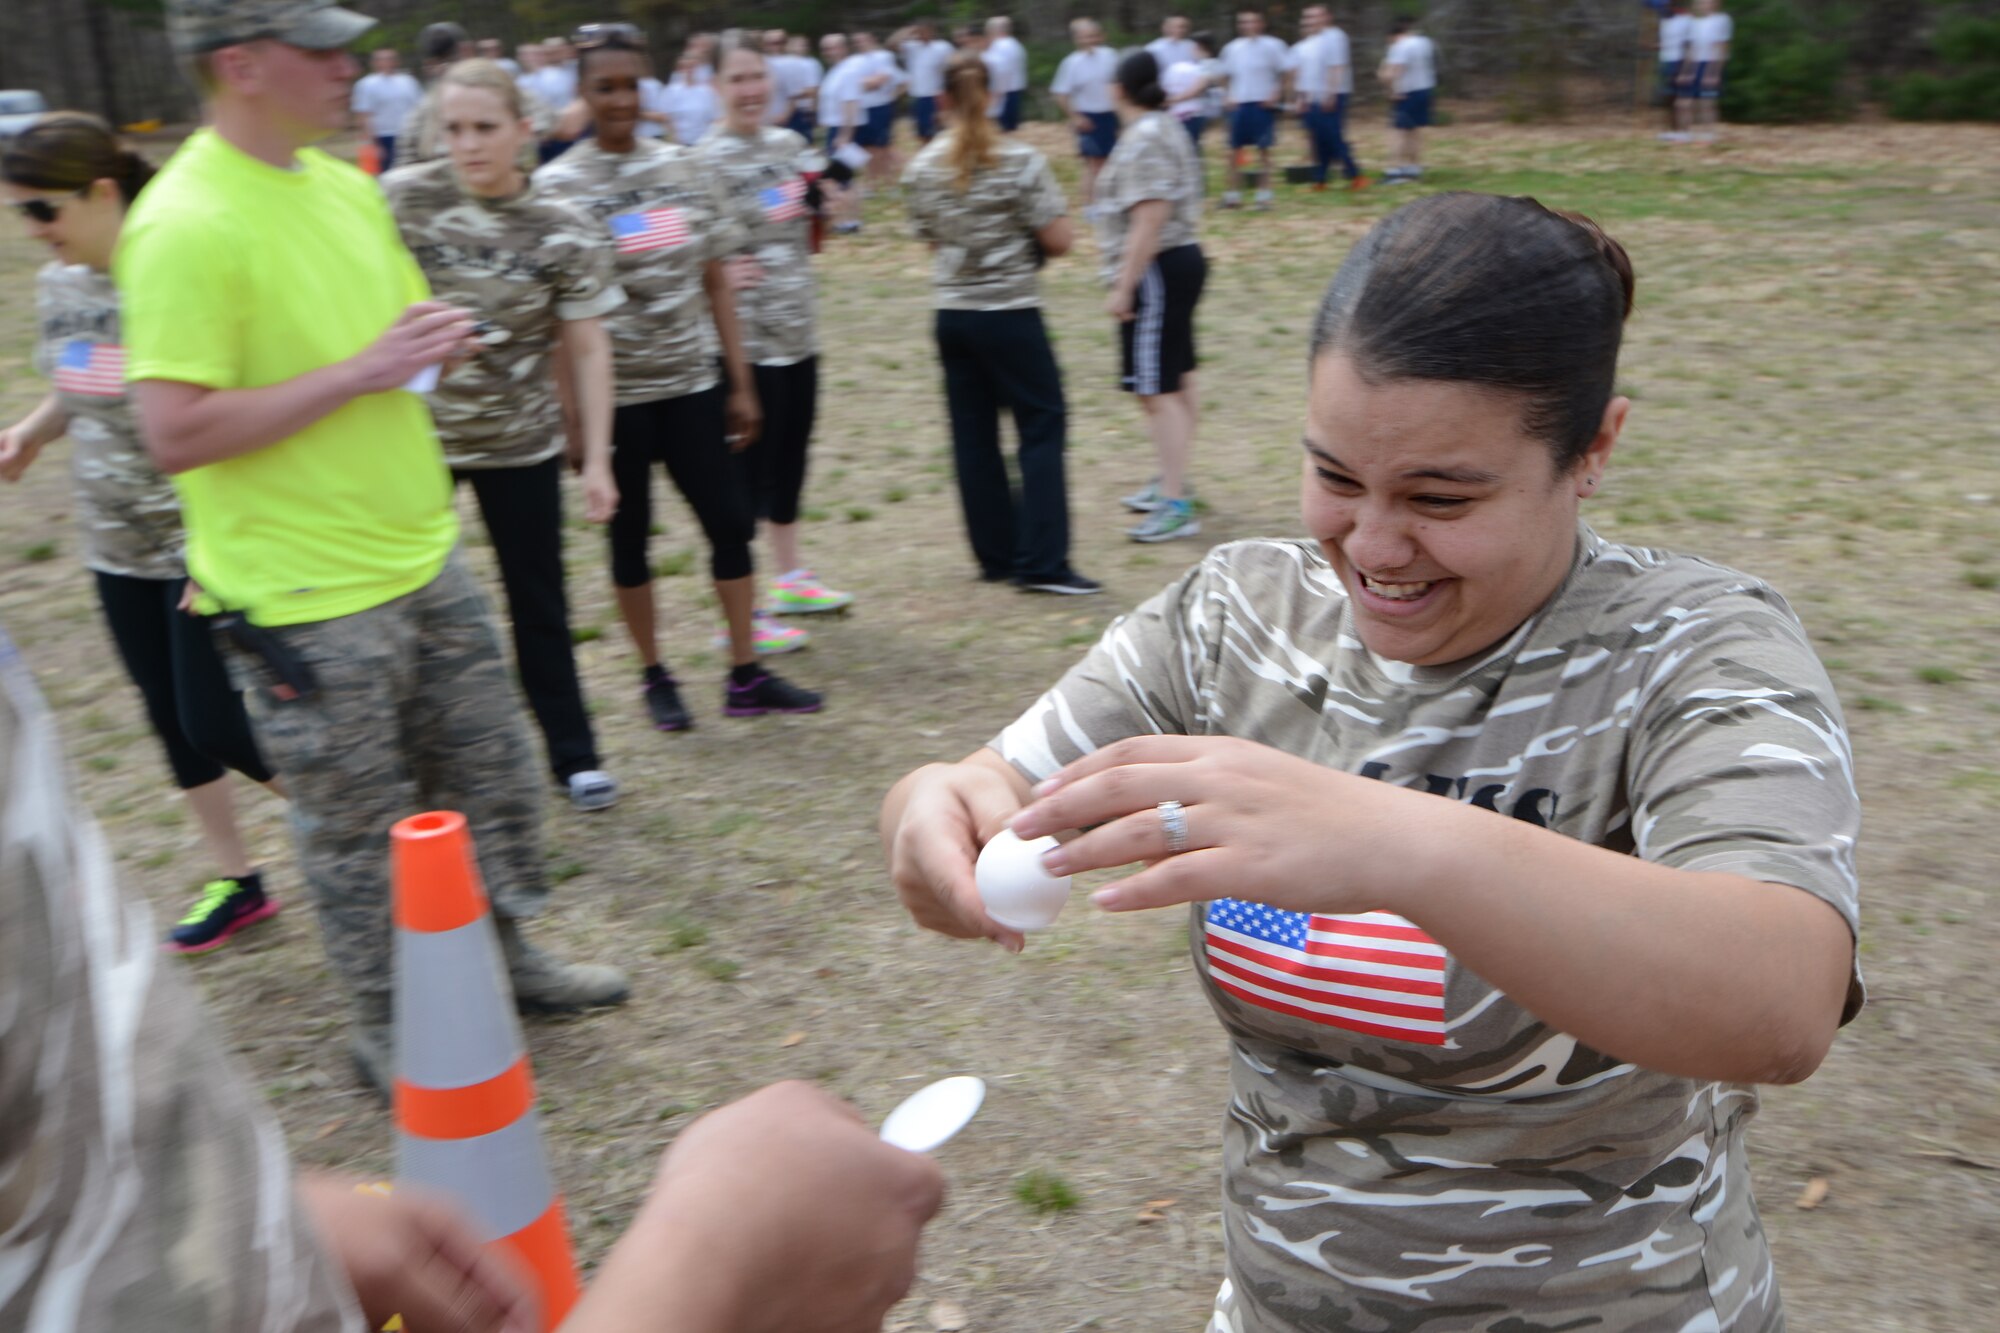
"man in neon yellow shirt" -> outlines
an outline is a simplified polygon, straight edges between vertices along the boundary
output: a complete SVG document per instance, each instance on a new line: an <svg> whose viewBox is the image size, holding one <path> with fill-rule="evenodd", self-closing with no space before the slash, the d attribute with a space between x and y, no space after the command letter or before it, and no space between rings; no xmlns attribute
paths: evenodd
<svg viewBox="0 0 2000 1333"><path fill-rule="evenodd" d="M318 903L325 945L356 1006L355 1056L365 1076L385 1087L390 1061L391 936L385 880L387 830L396 819L427 807L457 808L469 817L521 1006L564 1009L623 1002L626 979L612 967L564 963L526 944L517 923L545 904L537 767L485 600L460 559L449 478L424 400L405 389L469 348L470 318L434 300L372 181L309 145L341 128L357 66L345 47L375 22L321 0L168 0L172 36L201 82L210 122L167 163L128 218L116 260L133 394L150 453L182 493L191 572L217 622L258 731L294 802L299 856Z"/></svg>

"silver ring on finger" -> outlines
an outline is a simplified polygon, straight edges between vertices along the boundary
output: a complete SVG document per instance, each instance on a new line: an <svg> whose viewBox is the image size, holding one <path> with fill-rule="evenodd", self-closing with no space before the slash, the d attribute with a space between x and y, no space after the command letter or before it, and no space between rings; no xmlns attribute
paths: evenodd
<svg viewBox="0 0 2000 1333"><path fill-rule="evenodd" d="M1189 849L1189 833L1186 812L1181 802L1173 800L1159 802L1156 807L1165 836L1168 855L1182 854Z"/></svg>

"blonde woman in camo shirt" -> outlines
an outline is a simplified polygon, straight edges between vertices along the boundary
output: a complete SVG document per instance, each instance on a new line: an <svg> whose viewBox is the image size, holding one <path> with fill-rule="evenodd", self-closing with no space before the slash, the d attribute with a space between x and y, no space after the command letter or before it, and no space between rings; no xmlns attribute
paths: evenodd
<svg viewBox="0 0 2000 1333"><path fill-rule="evenodd" d="M809 146L795 131L769 123L769 104L779 94L770 61L744 34L725 33L718 44L713 85L721 98L724 117L696 148L706 163L714 169L748 239L727 262L764 418L758 440L735 455L771 549L776 575L766 593L766 608L782 615L843 612L853 596L824 586L802 560L799 543L799 510L818 398L819 364L815 287L810 251L812 193L800 167Z"/></svg>
<svg viewBox="0 0 2000 1333"><path fill-rule="evenodd" d="M566 455L581 475L588 519L608 523L619 501L610 461L612 350L600 318L623 304L609 235L599 221L533 187L520 162L535 140L520 86L494 62L473 59L452 66L436 84L441 159L391 171L382 181L405 243L419 262L435 294L479 319L478 352L444 376L429 398L441 445L455 478L471 485L486 525L506 593L521 686L540 726L553 776L580 810L599 810L616 802L618 784L602 770L572 648L563 559L561 473ZM569 387L558 403L558 380Z"/></svg>
<svg viewBox="0 0 2000 1333"><path fill-rule="evenodd" d="M1043 320L1037 270L1045 257L1066 254L1073 241L1064 194L1040 151L1001 133L985 111L991 93L986 64L970 49L949 61L941 103L951 127L920 152L902 178L911 230L934 251L935 323L959 490L973 552L986 581L1010 581L1029 591L1074 595L1098 593L1102 585L1074 571L1069 561L1069 522L1064 467L1067 414L1061 375ZM1020 495L1014 496L1001 448L1001 409L1011 410L1019 437Z"/></svg>
<svg viewBox="0 0 2000 1333"><path fill-rule="evenodd" d="M725 717L817 712L823 700L761 666L758 653L776 648L758 623L751 543L756 522L730 453L755 443L762 417L725 263L746 239L718 182L694 150L636 137L640 83L648 71L644 34L627 23L593 25L577 33L579 92L596 132L536 173L536 183L605 222L612 233L627 303L609 316L616 383L612 462L621 502L609 528L613 582L622 619L642 660L642 699L658 730L683 731L694 723L660 654L649 549L651 469L662 466L698 518L710 547L710 574L727 623L730 670L722 702ZM804 632L777 625L773 630L794 640Z"/></svg>

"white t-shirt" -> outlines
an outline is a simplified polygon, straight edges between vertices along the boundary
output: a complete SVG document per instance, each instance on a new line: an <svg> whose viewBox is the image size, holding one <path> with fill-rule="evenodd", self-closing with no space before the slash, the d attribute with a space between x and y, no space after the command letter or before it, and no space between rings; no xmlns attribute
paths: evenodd
<svg viewBox="0 0 2000 1333"><path fill-rule="evenodd" d="M698 81L684 80L679 74L665 85L660 96L660 107L670 118L677 142L690 146L700 141L720 114L719 100L711 85Z"/></svg>
<svg viewBox="0 0 2000 1333"><path fill-rule="evenodd" d="M1061 63L1050 88L1053 94L1069 97L1072 111L1080 114L1107 113L1113 110L1110 88L1116 77L1119 57L1110 47L1100 46L1090 50L1073 50Z"/></svg>
<svg viewBox="0 0 2000 1333"><path fill-rule="evenodd" d="M949 42L935 39L929 42L914 40L903 43L901 48L904 65L908 72L908 89L912 98L935 97L943 90L945 68L956 50Z"/></svg>
<svg viewBox="0 0 2000 1333"><path fill-rule="evenodd" d="M1319 35L1322 68L1328 72L1331 86L1325 90L1332 94L1353 94L1354 88L1350 41L1344 30L1338 27L1329 27Z"/></svg>
<svg viewBox="0 0 2000 1333"><path fill-rule="evenodd" d="M353 112L370 115L371 131L376 137L396 137L408 114L423 99L423 88L413 76L401 71L387 74L371 73L358 80L353 91L351 105Z"/></svg>
<svg viewBox="0 0 2000 1333"><path fill-rule="evenodd" d="M1690 57L1697 62L1711 62L1721 57L1720 47L1733 39L1733 22L1729 14L1718 12L1706 16L1692 18L1689 33Z"/></svg>
<svg viewBox="0 0 2000 1333"><path fill-rule="evenodd" d="M523 76L522 80L555 112L559 113L576 98L578 79L574 66L566 65L547 66Z"/></svg>
<svg viewBox="0 0 2000 1333"><path fill-rule="evenodd" d="M666 84L654 77L649 76L641 79L639 89L640 108L642 113L670 114L665 97ZM668 124L646 119L642 117L635 130L635 136L642 138L661 138L668 133Z"/></svg>
<svg viewBox="0 0 2000 1333"><path fill-rule="evenodd" d="M493 62L511 76L518 80L522 73L521 68L515 60L502 57Z"/></svg>
<svg viewBox="0 0 2000 1333"><path fill-rule="evenodd" d="M864 62L862 80L886 74L886 81L877 88L863 90L861 100L866 108L875 108L895 102L905 81L904 74L893 53L884 48L858 57Z"/></svg>
<svg viewBox="0 0 2000 1333"><path fill-rule="evenodd" d="M851 54L823 76L820 83L818 120L821 125L838 128L845 123L847 114L842 105L851 102L859 104L863 101L860 85L866 57ZM858 127L865 118L857 104L854 123Z"/></svg>
<svg viewBox="0 0 2000 1333"><path fill-rule="evenodd" d="M1428 37L1415 33L1404 35L1391 44L1386 59L1387 64L1400 68L1395 83L1395 91L1399 94L1431 89L1436 85L1434 44Z"/></svg>
<svg viewBox="0 0 2000 1333"><path fill-rule="evenodd" d="M993 91L1000 94L1022 91L1027 87L1027 56L1024 45L1011 36L1004 36L991 41L986 53L988 68L997 81L993 84Z"/></svg>
<svg viewBox="0 0 2000 1333"><path fill-rule="evenodd" d="M1659 25L1659 54L1661 62L1678 62L1686 57L1691 28L1694 20L1691 15L1683 13L1662 18Z"/></svg>
<svg viewBox="0 0 2000 1333"><path fill-rule="evenodd" d="M1228 75L1227 101L1232 104L1273 102L1278 97L1290 50L1283 41L1268 34L1253 38L1237 37L1224 47L1220 59Z"/></svg>
<svg viewBox="0 0 2000 1333"><path fill-rule="evenodd" d="M1195 44L1189 39L1173 39L1162 36L1148 43L1144 49L1153 54L1163 73L1174 65L1184 63L1199 63L1200 56Z"/></svg>
<svg viewBox="0 0 2000 1333"><path fill-rule="evenodd" d="M1206 99L1199 96L1187 96L1201 87L1205 79L1201 65L1195 61L1181 61L1167 67L1162 76L1162 86L1169 99L1168 110L1183 121L1205 116L1207 112Z"/></svg>
<svg viewBox="0 0 2000 1333"><path fill-rule="evenodd" d="M1317 34L1292 44L1288 51L1285 70L1293 76L1293 91L1299 98L1317 102L1324 94L1324 85L1322 57Z"/></svg>

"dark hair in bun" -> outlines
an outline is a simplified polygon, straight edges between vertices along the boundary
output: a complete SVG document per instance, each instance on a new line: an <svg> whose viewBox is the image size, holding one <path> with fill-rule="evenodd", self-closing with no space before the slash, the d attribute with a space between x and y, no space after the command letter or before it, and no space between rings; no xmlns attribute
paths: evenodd
<svg viewBox="0 0 2000 1333"><path fill-rule="evenodd" d="M48 191L81 191L102 178L114 181L128 206L154 174L156 169L138 154L124 147L109 125L97 117L81 112L63 111L44 114L10 142L0 163L0 178L23 188Z"/></svg>
<svg viewBox="0 0 2000 1333"><path fill-rule="evenodd" d="M1165 105L1166 97L1160 81L1160 70L1157 60L1151 52L1141 49L1124 56L1117 66L1117 80L1126 98L1134 105L1146 110L1157 110Z"/></svg>

